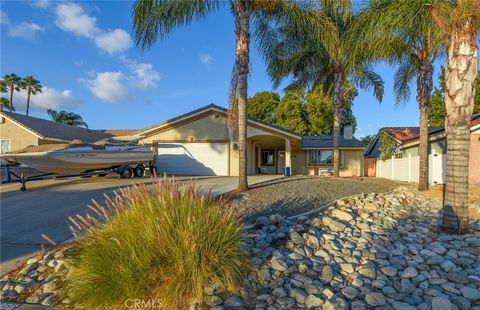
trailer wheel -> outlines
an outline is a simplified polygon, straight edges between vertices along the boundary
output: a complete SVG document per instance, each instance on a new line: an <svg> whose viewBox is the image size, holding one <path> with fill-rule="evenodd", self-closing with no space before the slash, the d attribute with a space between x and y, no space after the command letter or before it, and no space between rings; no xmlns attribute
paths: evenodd
<svg viewBox="0 0 480 310"><path fill-rule="evenodd" d="M120 174L119 172L121 178L126 178L124 179L131 178L133 175L133 169L129 166L125 166L122 170L121 168Z"/></svg>
<svg viewBox="0 0 480 310"><path fill-rule="evenodd" d="M145 173L145 167L141 164L140 164L135 167L134 172L135 177L143 177Z"/></svg>

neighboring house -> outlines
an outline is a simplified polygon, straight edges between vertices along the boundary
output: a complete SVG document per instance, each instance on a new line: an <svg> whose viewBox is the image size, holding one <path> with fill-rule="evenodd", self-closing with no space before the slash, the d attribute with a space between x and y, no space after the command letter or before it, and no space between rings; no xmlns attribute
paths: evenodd
<svg viewBox="0 0 480 310"><path fill-rule="evenodd" d="M380 150L381 142L379 138L382 132L391 137L396 142L396 157L402 157L410 153L413 156L418 156L418 145L414 148L404 148L404 144L415 139L419 139L419 127L385 127L380 129L376 136L368 145L364 152L364 156L367 158L378 158L380 155ZM444 142L440 141L441 142L429 143L429 155L434 148L437 153L446 153L446 146ZM444 130L444 127L429 127L429 136L433 135Z"/></svg>
<svg viewBox="0 0 480 310"><path fill-rule="evenodd" d="M376 136L365 150L364 155L367 158L378 158L380 154L379 148L381 143L379 137L381 132L385 132L396 141L396 158L404 158L410 156L419 156L419 127L388 127L380 129ZM471 119L470 129L471 133L470 153L469 164L469 173L470 183L475 184L480 184L480 114L474 114ZM447 140L444 127L429 127L429 142L428 151L429 155L434 154L446 154L447 148Z"/></svg>
<svg viewBox="0 0 480 310"><path fill-rule="evenodd" d="M110 137L112 136L107 133L99 131L64 124L11 112L0 111L0 135L1 153L15 151L30 146L36 146L44 144L61 143L67 143L75 139L78 139L85 142L93 142Z"/></svg>
<svg viewBox="0 0 480 310"><path fill-rule="evenodd" d="M159 174L196 175L238 175L239 171L238 162L238 142L235 138L237 133L230 134L227 124L227 110L219 106L212 104L139 131L137 135L142 136L141 143L149 144L157 154L157 169ZM333 141L331 136L301 136L292 131L256 120L248 117L247 126L248 157L247 166L249 175L264 173L269 174L277 174L282 173L284 167L291 167L291 174L318 174L323 170L332 170ZM341 176L359 176L363 174L363 144L352 136L348 136L341 139L340 143L341 155Z"/></svg>

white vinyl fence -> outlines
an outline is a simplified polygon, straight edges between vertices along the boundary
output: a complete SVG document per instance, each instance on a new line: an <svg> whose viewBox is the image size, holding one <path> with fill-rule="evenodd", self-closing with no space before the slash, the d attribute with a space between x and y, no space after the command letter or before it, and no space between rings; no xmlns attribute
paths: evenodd
<svg viewBox="0 0 480 310"><path fill-rule="evenodd" d="M394 180L410 182L418 182L419 178L419 157L410 155L405 158L394 158L383 161L378 159L376 165L376 177L381 177ZM429 155L429 180L430 184L444 184L446 177L446 154L432 153L434 154Z"/></svg>

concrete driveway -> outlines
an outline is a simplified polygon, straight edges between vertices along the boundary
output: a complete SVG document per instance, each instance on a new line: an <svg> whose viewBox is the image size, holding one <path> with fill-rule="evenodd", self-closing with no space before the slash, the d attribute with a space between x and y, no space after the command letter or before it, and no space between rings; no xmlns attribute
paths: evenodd
<svg viewBox="0 0 480 310"><path fill-rule="evenodd" d="M113 177L97 177L85 179L52 180L27 183L27 192L19 192L19 184L10 184L1 187L0 194L1 242L1 274L14 267L17 262L50 244L42 237L43 233L57 243L63 242L73 237L68 228L68 217L85 211L92 198L101 203L103 199L103 195L111 193L116 189L136 183L149 183L153 180L149 178L125 180ZM235 189L238 181L238 177L196 177L195 182L206 192L212 191L212 194L221 194ZM249 184L264 182L279 177L274 175L259 175L249 177ZM190 178L181 178L182 181Z"/></svg>

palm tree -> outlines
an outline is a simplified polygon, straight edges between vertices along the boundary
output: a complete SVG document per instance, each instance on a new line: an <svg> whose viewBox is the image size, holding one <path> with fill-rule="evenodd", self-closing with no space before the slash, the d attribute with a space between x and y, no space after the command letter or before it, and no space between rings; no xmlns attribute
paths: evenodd
<svg viewBox="0 0 480 310"><path fill-rule="evenodd" d="M442 230L453 233L464 233L468 231L469 224L468 209L468 182L470 135L470 122L474 105L475 87L475 81L478 69L478 48L476 39L480 30L480 1L476 0L430 0L429 2L414 0L395 1L397 6L396 15L392 17L391 23L396 27L409 29L413 25L418 24L418 18L424 16L424 12L430 13L430 17L435 23L436 29L443 37L442 43L447 55L447 64L445 70L445 101L447 114L445 124L447 136L447 154L446 185L443 206Z"/></svg>
<svg viewBox="0 0 480 310"><path fill-rule="evenodd" d="M0 111L3 111L4 108L8 108L9 103L7 98L1 97ZM6 81L2 79L1 81L0 79L0 93L7 93L7 86Z"/></svg>
<svg viewBox="0 0 480 310"><path fill-rule="evenodd" d="M20 89L18 86L19 82L21 81L21 77L17 76L16 74L12 73L13 74L5 75L3 79L5 82L8 88L10 94L9 105L9 111L12 112L13 110L13 95L14 91L19 91Z"/></svg>
<svg viewBox="0 0 480 310"><path fill-rule="evenodd" d="M0 111L3 111L4 107L6 110L9 106L9 101L8 99L4 97L0 97ZM12 111L15 111L15 109L16 108L12 107Z"/></svg>
<svg viewBox="0 0 480 310"><path fill-rule="evenodd" d="M383 82L380 76L373 71L367 61L367 54L361 55L356 55L351 47L353 40L349 40L349 31L354 28L356 18L353 13L350 1L321 0L318 8L313 9L312 13L316 18L318 24L323 24L324 28L312 27L302 27L298 29L294 29L283 23L276 23L273 27L267 18L259 28L262 32L258 35L261 39L259 44L267 64L267 70L277 88L284 78L293 75L293 83L287 88L312 88L322 83L332 93L333 127L333 160L334 176L339 178L339 164L340 158L339 143L341 119L343 104L347 91L347 83L349 79L361 88L373 90L377 100L381 101L383 94Z"/></svg>
<svg viewBox="0 0 480 310"><path fill-rule="evenodd" d="M56 122L74 126L83 126L87 128L88 128L88 126L83 120L81 116L75 113L71 112L61 111L56 111L48 108L47 112L51 119Z"/></svg>
<svg viewBox="0 0 480 310"><path fill-rule="evenodd" d="M26 114L28 117L29 112L30 100L31 94L35 95L38 93L42 93L42 86L39 81L35 79L31 76L26 76L26 77L22 79L18 85L20 88L26 90L27 94L26 110Z"/></svg>
<svg viewBox="0 0 480 310"><path fill-rule="evenodd" d="M417 94L416 98L419 106L420 114L419 172L419 179L418 190L423 191L428 190L428 124L428 117L429 99L433 89L433 63L441 51L441 36L427 10L418 11L415 23L400 27L392 21L403 18L397 7L405 0L380 0L372 2L368 8L359 14L356 27L360 30L356 37L374 36L377 47L372 49L372 54L387 61L391 64L397 66L394 76L394 91L397 105L403 104L410 99L410 83L415 77L417 88ZM430 3L432 0L414 0L425 4Z"/></svg>
<svg viewBox="0 0 480 310"><path fill-rule="evenodd" d="M229 1L203 0L194 1L190 0L164 1L136 0L132 9L133 23L137 46L143 49L151 47L158 38L163 39L176 27L190 24L194 20L202 20L225 5L229 4L234 16L236 45L235 52L235 61L230 88L230 114L229 120L234 119L238 125L239 179L237 191L241 192L248 190L247 173L247 98L249 67L249 52L251 27L251 18L270 10L272 16L296 23L301 20L296 14L295 7L290 0L263 1L259 0L233 0ZM288 12L292 14L281 14Z"/></svg>
<svg viewBox="0 0 480 310"><path fill-rule="evenodd" d="M478 72L478 51L477 40L480 29L480 0L463 0L451 1L443 0L433 4L429 10L438 28L445 36L444 44L447 54L447 64L445 70L445 101L447 113L446 120L447 146L447 159L446 186L443 207L443 215L442 228L446 231L456 233L464 233L468 231L469 223L468 210L469 170L470 122L474 107L475 87L475 82Z"/></svg>

